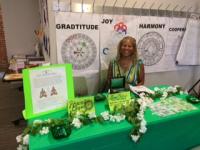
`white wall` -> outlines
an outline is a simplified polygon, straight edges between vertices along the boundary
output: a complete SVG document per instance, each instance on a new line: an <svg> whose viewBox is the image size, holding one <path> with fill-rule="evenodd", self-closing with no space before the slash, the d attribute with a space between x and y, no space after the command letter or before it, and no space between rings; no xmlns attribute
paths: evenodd
<svg viewBox="0 0 200 150"><path fill-rule="evenodd" d="M34 46L36 39L34 34L34 30L38 28L40 20L39 8L38 4L38 0L1 0L1 4L3 17L3 21L5 33L6 44L7 50L7 54L9 58L14 54L28 54L33 53L34 47Z"/></svg>

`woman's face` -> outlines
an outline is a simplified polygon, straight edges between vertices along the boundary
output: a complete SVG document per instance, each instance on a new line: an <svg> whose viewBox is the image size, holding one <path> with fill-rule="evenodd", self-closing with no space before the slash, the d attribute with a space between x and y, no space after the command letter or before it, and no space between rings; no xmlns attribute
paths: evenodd
<svg viewBox="0 0 200 150"><path fill-rule="evenodd" d="M120 55L126 57L132 56L134 54L135 50L134 46L130 40L129 39L124 41L123 42L120 49Z"/></svg>

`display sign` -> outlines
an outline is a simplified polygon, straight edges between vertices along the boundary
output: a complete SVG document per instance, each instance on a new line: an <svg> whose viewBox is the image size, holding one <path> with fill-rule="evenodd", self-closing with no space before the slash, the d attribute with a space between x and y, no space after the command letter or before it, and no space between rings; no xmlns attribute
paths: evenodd
<svg viewBox="0 0 200 150"><path fill-rule="evenodd" d="M23 72L23 81L25 100L25 109L23 112L24 118L27 119L35 117L52 112L66 108L66 104L69 99L73 99L74 97L74 86L72 72L72 65L70 64L66 64L60 65L62 64L57 65L45 66L37 67L29 69L24 69Z"/></svg>
<svg viewBox="0 0 200 150"><path fill-rule="evenodd" d="M88 96L86 97L81 97L70 100L67 105L68 105L68 112L70 116L86 115L90 114L94 114L95 112L94 97L92 96Z"/></svg>
<svg viewBox="0 0 200 150"><path fill-rule="evenodd" d="M57 59L58 63L68 63L73 64L74 76L79 76L96 73L99 72L99 19L99 15L97 14L83 13L63 12L59 12L55 14L56 32L57 54Z"/></svg>
<svg viewBox="0 0 200 150"><path fill-rule="evenodd" d="M115 112L121 111L123 107L125 107L130 104L131 100L130 91L126 91L128 92L123 92L111 94L108 95L108 103L110 111L112 112L116 111Z"/></svg>

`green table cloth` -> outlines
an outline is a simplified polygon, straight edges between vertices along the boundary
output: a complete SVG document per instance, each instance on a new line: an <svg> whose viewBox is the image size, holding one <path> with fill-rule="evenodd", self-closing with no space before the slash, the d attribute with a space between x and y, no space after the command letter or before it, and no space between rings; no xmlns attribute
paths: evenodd
<svg viewBox="0 0 200 150"><path fill-rule="evenodd" d="M187 112L183 112L165 117L160 117L152 113L150 109L147 109L145 113L145 118L147 122L147 132L142 136L140 140L136 143L132 141L129 135L130 130L132 129L132 125L127 122L126 120L118 123L107 122L103 124L92 124L73 130L71 135L67 138L57 140L53 138L51 132L47 135L42 135L30 136L29 148L30 150L49 149L87 150L123 150L121 149L130 150L145 150L149 149L154 150L183 150L191 148L195 146L200 145L200 107L199 103L194 105L199 109ZM66 115L66 111L62 111L50 114L35 119L61 118ZM105 101L95 102L96 112L98 114L106 110L105 105ZM177 95L177 97L185 98L186 95ZM34 120L28 120L31 122Z"/></svg>

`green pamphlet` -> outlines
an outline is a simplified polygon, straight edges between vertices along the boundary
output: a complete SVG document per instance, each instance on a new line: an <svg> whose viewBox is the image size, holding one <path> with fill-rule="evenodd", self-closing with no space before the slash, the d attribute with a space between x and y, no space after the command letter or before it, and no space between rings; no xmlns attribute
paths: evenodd
<svg viewBox="0 0 200 150"><path fill-rule="evenodd" d="M82 115L86 115L90 114L95 113L94 97L92 96L88 96L86 97L81 97L69 100L67 103L68 107L68 112L70 116Z"/></svg>
<svg viewBox="0 0 200 150"><path fill-rule="evenodd" d="M54 65L37 67L23 70L23 83L25 99L25 110L23 111L23 115L25 119L28 119L36 117L53 112L64 109L66 109L66 104L69 99L73 99L74 97L74 87L72 71L72 65L70 64L56 64Z"/></svg>

